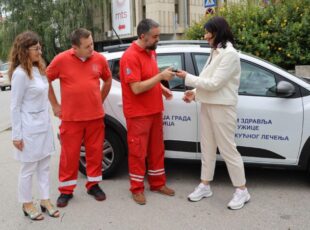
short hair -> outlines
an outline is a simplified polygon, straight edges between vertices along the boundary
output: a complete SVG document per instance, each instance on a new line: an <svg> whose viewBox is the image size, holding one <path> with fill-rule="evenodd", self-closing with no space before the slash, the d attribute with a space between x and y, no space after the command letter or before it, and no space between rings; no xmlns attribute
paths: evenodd
<svg viewBox="0 0 310 230"><path fill-rule="evenodd" d="M146 34L148 32L153 28L158 28L160 24L155 21L151 19L146 18L146 19L141 20L138 25L137 28L137 32L138 38L140 38L142 34Z"/></svg>
<svg viewBox="0 0 310 230"><path fill-rule="evenodd" d="M92 33L88 30L84 28L79 28L75 30L71 33L70 38L72 46L73 45L80 46L81 42L80 41L81 38L88 38L91 34Z"/></svg>
<svg viewBox="0 0 310 230"><path fill-rule="evenodd" d="M232 33L228 23L224 18L219 16L214 16L216 17L212 17L209 21L205 23L204 28L206 30L211 33L215 35L214 43L214 47L218 47L217 46L220 42L222 46L224 48L226 48L226 44L228 41L232 43L234 46L235 42L234 37Z"/></svg>

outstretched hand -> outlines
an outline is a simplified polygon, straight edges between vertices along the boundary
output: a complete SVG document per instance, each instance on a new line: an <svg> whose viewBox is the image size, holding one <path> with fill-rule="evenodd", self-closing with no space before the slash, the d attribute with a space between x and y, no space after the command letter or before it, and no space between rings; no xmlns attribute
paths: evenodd
<svg viewBox="0 0 310 230"><path fill-rule="evenodd" d="M162 80L164 80L168 81L172 80L175 74L172 70L171 66L170 68L168 68L164 70L161 72L161 76Z"/></svg>
<svg viewBox="0 0 310 230"><path fill-rule="evenodd" d="M175 72L175 75L180 78L182 79L186 79L185 78L187 74L187 72L183 70L177 70L179 71Z"/></svg>
<svg viewBox="0 0 310 230"><path fill-rule="evenodd" d="M173 97L172 91L164 86L162 84L162 93L166 100L171 100Z"/></svg>
<svg viewBox="0 0 310 230"><path fill-rule="evenodd" d="M191 90L188 90L184 92L183 101L187 103L189 103L195 99L195 92Z"/></svg>

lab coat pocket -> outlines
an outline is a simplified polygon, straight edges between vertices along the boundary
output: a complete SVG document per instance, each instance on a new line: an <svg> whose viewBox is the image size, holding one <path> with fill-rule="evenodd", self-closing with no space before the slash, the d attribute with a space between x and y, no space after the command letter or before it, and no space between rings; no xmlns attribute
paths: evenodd
<svg viewBox="0 0 310 230"><path fill-rule="evenodd" d="M48 109L44 109L39 111L25 112L23 114L23 131L26 133L30 134L34 134L38 133L47 132L49 128L50 123Z"/></svg>

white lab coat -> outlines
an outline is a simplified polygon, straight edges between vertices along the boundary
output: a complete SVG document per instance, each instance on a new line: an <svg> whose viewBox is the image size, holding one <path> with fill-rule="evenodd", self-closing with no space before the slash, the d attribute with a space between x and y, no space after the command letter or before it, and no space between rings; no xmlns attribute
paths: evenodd
<svg viewBox="0 0 310 230"><path fill-rule="evenodd" d="M54 140L52 127L49 114L48 89L48 82L46 76L41 75L37 67L33 67L32 74L34 79L29 79L26 72L19 66L14 71L12 77L11 108L12 132L12 140L23 140L24 144L24 150L20 151L16 149L14 154L16 159L22 162L34 162L42 159L55 152Z"/></svg>

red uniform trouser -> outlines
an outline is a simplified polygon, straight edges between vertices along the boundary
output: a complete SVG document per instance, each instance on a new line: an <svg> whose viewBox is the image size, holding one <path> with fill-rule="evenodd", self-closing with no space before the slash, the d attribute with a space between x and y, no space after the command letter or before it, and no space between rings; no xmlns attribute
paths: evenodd
<svg viewBox="0 0 310 230"><path fill-rule="evenodd" d="M102 180L102 165L103 153L104 131L104 123L102 118L94 120L86 121L62 121L60 128L61 151L59 169L59 182L60 180L59 192L66 194L71 194L76 186L77 182L79 163L81 145L83 141L86 151L86 165L87 179L86 188L88 189Z"/></svg>
<svg viewBox="0 0 310 230"><path fill-rule="evenodd" d="M144 192L144 177L146 170L146 163L148 167L147 175L151 190L156 190L165 185L166 181L164 166L164 154L163 131L162 113L151 115L126 119L128 134L127 132L129 169L130 183L130 192L135 193Z"/></svg>

